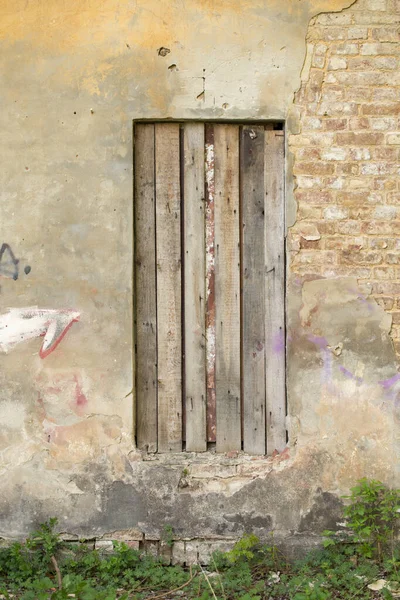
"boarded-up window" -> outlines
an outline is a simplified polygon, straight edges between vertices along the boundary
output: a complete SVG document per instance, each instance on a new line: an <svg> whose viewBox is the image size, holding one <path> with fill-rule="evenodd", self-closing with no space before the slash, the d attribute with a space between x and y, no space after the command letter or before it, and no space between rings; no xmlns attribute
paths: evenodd
<svg viewBox="0 0 400 600"><path fill-rule="evenodd" d="M217 452L240 450L257 455L284 449L286 442L285 415L285 367L284 284L285 276L283 183L284 179L284 133L270 125L246 125L214 123L140 123L135 125L135 266L136 348L136 445L151 452L202 451L215 444Z"/></svg>

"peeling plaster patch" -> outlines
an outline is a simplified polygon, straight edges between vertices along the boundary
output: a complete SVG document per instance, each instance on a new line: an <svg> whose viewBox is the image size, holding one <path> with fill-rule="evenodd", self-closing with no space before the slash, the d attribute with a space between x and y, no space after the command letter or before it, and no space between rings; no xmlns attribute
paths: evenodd
<svg viewBox="0 0 400 600"><path fill-rule="evenodd" d="M304 238L305 240L310 241L315 241L320 240L321 236L316 225L312 224L300 224L299 229L300 236Z"/></svg>
<svg viewBox="0 0 400 600"><path fill-rule="evenodd" d="M79 321L80 313L72 310L62 310L40 309L36 307L31 307L27 308L10 308L7 314L0 316L0 350L6 353L13 349L18 344L34 338L44 336L42 346L39 352L39 356L43 358L47 357L58 345L74 322Z"/></svg>

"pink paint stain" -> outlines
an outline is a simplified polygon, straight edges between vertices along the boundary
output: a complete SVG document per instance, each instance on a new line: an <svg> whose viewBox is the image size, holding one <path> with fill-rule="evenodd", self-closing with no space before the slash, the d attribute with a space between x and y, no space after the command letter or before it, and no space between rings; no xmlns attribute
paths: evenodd
<svg viewBox="0 0 400 600"><path fill-rule="evenodd" d="M86 397L78 380L77 376L74 376L75 386L75 402L77 407L79 408L83 408L88 402L87 398Z"/></svg>

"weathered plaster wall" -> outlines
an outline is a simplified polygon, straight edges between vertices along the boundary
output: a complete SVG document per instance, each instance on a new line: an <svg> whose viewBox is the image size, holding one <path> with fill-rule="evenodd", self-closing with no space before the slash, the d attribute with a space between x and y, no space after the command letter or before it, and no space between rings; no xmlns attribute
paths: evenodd
<svg viewBox="0 0 400 600"><path fill-rule="evenodd" d="M133 446L132 363L132 120L142 118L287 119L294 134L306 125L300 107L292 104L306 54L306 33L310 19L322 11L333 13L349 6L351 0L235 0L230 2L198 0L184 2L161 0L43 1L4 0L0 7L1 82L0 144L1 175L0 268L0 536L19 536L48 516L58 515L63 530L88 535L131 529L131 539L159 539L163 523L171 523L179 537L220 539L238 536L251 529L264 536L273 528L280 537L317 532L335 522L339 501L334 497L364 473L392 481L395 473L397 445L395 358L389 336L390 319L381 307L359 290L356 279L324 280L321 273L305 275L294 265L289 280L289 411L290 449L273 458L197 455L142 457ZM380 2L379 14L392 18L400 8L390 0L367 0L367 15L374 13L373 2ZM336 15L321 16L327 39ZM302 76L306 83L315 77L305 69ZM298 198L300 216L308 201ZM294 220L293 204L288 187L289 207ZM347 36L347 25L337 27ZM322 84L318 79L312 85L318 90Z"/></svg>

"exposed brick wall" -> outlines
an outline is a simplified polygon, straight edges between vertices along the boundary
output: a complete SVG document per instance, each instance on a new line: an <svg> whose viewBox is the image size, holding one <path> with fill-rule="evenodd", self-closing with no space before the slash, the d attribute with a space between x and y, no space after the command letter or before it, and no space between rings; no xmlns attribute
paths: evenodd
<svg viewBox="0 0 400 600"><path fill-rule="evenodd" d="M339 13L321 14L311 21L308 33L308 55L303 73L304 81L294 100L301 112L301 130L299 135L292 135L289 141L290 149L295 155L294 171L296 185L295 196L298 203L297 222L290 232L291 270L303 276L355 276L360 282L393 317L392 333L397 353L400 357L400 64L400 0L358 0L352 7Z"/></svg>

